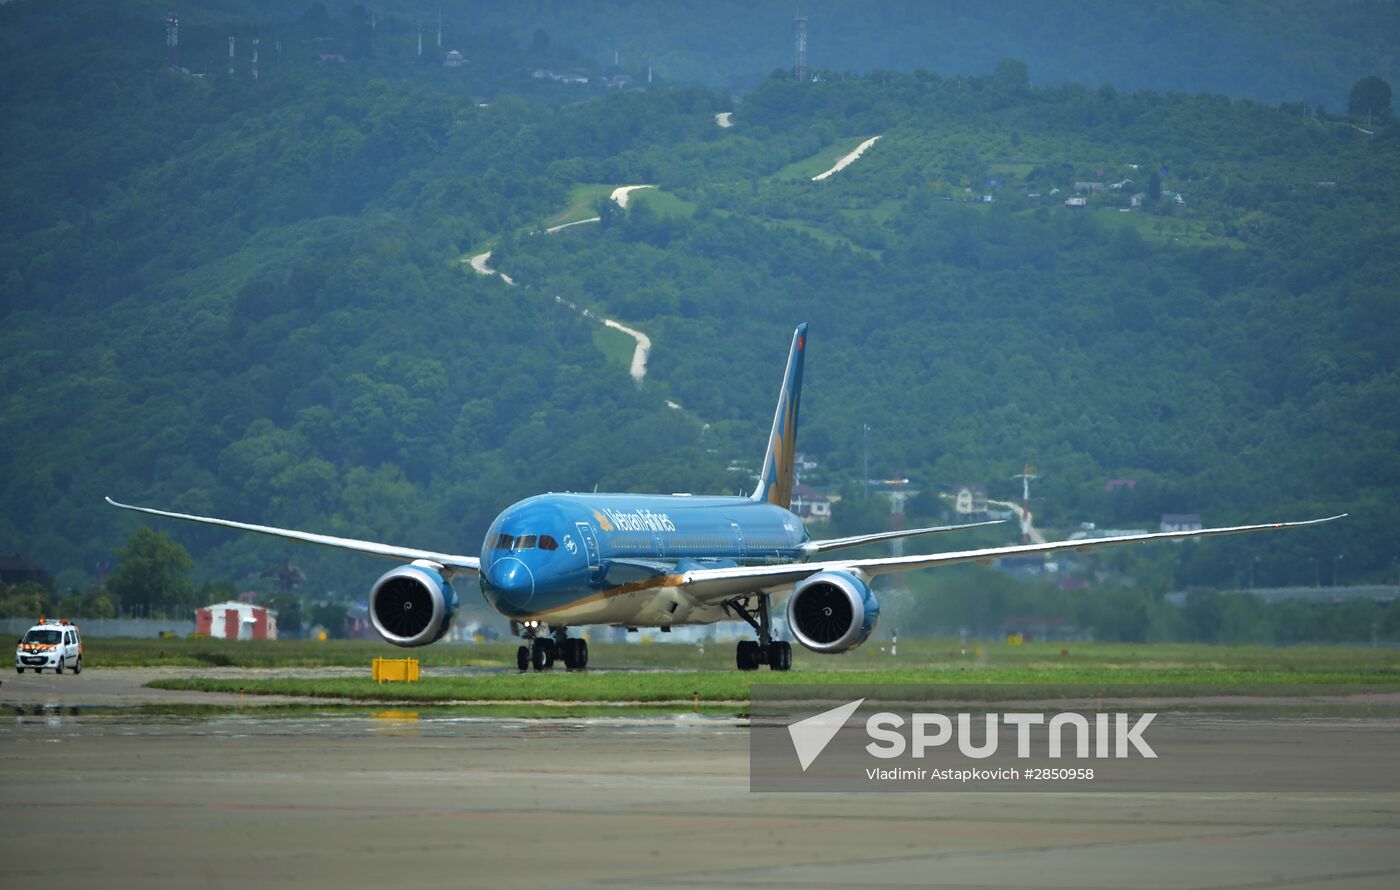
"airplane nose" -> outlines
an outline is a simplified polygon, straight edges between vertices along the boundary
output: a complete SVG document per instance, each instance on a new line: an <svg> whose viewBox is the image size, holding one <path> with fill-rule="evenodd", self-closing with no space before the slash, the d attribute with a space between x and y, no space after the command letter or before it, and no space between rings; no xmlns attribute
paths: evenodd
<svg viewBox="0 0 1400 890"><path fill-rule="evenodd" d="M525 605L532 598L534 591L534 576L523 561L515 557L504 557L491 565L487 573L488 582L504 600L517 607Z"/></svg>

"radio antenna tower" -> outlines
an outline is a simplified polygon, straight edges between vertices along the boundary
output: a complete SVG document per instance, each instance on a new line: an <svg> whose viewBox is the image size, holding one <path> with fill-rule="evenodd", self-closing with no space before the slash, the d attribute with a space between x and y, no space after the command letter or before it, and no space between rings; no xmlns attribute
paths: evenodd
<svg viewBox="0 0 1400 890"><path fill-rule="evenodd" d="M178 15L173 11L168 14L166 25L167 59L169 70L177 71L179 67L178 48Z"/></svg>
<svg viewBox="0 0 1400 890"><path fill-rule="evenodd" d="M800 83L806 80L807 19L799 14L795 20L796 38L796 54L795 79Z"/></svg>
<svg viewBox="0 0 1400 890"><path fill-rule="evenodd" d="M235 37L231 35L228 39L229 50L228 63L228 74L231 76L235 74Z"/></svg>
<svg viewBox="0 0 1400 890"><path fill-rule="evenodd" d="M253 38L252 43L251 75L254 80L257 80L259 76L258 66L259 56L259 38Z"/></svg>

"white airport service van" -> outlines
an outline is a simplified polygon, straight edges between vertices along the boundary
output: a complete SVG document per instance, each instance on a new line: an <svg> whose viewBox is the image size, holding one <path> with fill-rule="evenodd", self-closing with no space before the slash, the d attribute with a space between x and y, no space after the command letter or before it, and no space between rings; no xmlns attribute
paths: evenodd
<svg viewBox="0 0 1400 890"><path fill-rule="evenodd" d="M83 666L83 645L78 627L67 620L48 620L41 618L39 623L31 627L18 642L15 657L15 666L17 673L23 673L27 667L40 674L47 667L60 674L69 668L75 673L81 673Z"/></svg>

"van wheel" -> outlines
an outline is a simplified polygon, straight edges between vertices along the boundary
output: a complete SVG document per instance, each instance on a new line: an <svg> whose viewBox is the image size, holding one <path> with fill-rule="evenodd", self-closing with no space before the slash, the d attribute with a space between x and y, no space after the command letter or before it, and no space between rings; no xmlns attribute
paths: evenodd
<svg viewBox="0 0 1400 890"><path fill-rule="evenodd" d="M17 665L16 669L16 673L19 674L23 674L24 672L24 668L22 667L18 667Z"/></svg>
<svg viewBox="0 0 1400 890"><path fill-rule="evenodd" d="M81 673L83 668L82 658L79 654L74 665L73 672L75 675Z"/></svg>
<svg viewBox="0 0 1400 890"><path fill-rule="evenodd" d="M55 671L58 674L64 674L64 659L61 657L56 666Z"/></svg>

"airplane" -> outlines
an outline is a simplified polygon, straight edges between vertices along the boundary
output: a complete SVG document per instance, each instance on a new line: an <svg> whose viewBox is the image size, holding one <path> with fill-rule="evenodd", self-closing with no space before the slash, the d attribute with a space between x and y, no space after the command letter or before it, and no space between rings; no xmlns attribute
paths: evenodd
<svg viewBox="0 0 1400 890"><path fill-rule="evenodd" d="M1311 520L992 547L941 553L867 558L832 557L833 552L867 544L996 524L999 520L813 540L801 519L790 510L807 324L794 330L758 484L749 497L601 493L551 493L531 497L507 507L490 525L478 555L457 555L128 505L105 499L117 508L321 545L404 562L381 576L370 589L369 612L374 629L388 642L405 648L432 644L447 634L460 604L451 582L459 578L476 581L485 600L510 622L512 632L523 640L517 651L518 670L550 670L560 658L571 671L588 666L588 641L568 635L571 628L595 626L670 628L739 619L749 624L756 638L737 643L735 661L738 670L790 670L792 645L775 634L772 613L775 601L786 595L787 625L793 637L812 653L835 654L861 646L876 628L880 608L871 583L879 575L970 562L986 564L1003 557L1069 551L1088 552L1103 546L1305 527L1332 521L1347 514Z"/></svg>

